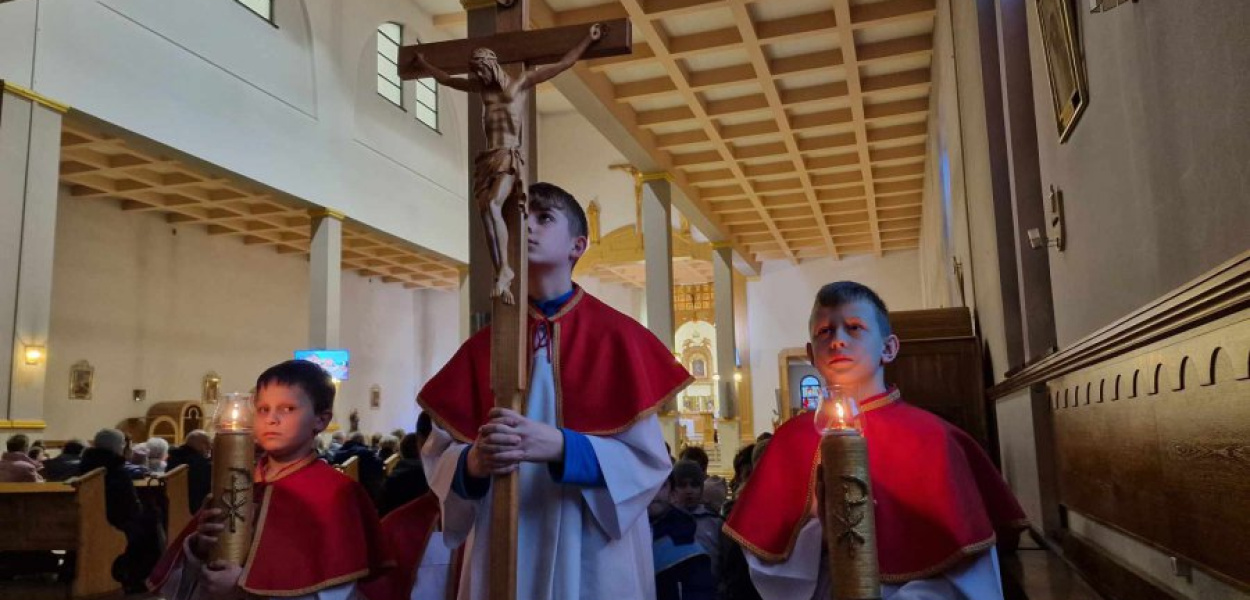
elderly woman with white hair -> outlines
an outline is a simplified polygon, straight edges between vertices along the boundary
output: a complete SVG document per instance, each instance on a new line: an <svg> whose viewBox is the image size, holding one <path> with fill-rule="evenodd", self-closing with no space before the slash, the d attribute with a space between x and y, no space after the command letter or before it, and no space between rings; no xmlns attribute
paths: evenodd
<svg viewBox="0 0 1250 600"><path fill-rule="evenodd" d="M168 441L158 437L153 437L145 442L147 449L147 467L150 472L154 474L160 474L166 472L166 462L170 446Z"/></svg>

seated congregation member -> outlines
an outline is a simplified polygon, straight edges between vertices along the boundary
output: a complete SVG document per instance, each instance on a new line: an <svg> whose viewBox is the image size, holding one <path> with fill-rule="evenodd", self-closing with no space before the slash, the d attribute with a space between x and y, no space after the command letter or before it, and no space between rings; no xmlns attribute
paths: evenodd
<svg viewBox="0 0 1250 600"><path fill-rule="evenodd" d="M420 448L428 437L432 427L429 415L423 412L418 416L417 433L405 434L399 445L400 459L384 484L382 498L378 512L383 516L405 504L429 492L429 487L420 457Z"/></svg>
<svg viewBox="0 0 1250 600"><path fill-rule="evenodd" d="M654 593L654 565L649 553L652 540L642 514L671 469L656 411L659 405L685 387L692 378L651 331L572 284L572 269L587 247L588 224L583 209L569 193L548 183L529 186L528 249L530 379L524 413L495 407L489 379L491 334L489 326L470 338L420 392L418 402L437 424L421 452L432 489L440 499L446 538L451 545L469 544L459 590L461 599L484 600L491 524L491 475L516 472L519 480L517 598L552 600L650 598Z"/></svg>
<svg viewBox="0 0 1250 600"><path fill-rule="evenodd" d="M698 524L695 517L688 512L674 505L674 486L677 470L675 465L674 472L664 483L647 508L652 534L652 558L654 565L657 600L711 600L716 598L716 579L713 574L713 562L707 550L698 540ZM698 468L692 461L678 461L677 465L688 464Z"/></svg>
<svg viewBox="0 0 1250 600"><path fill-rule="evenodd" d="M45 479L39 472L42 467L38 462L27 455L29 448L29 438L24 434L16 434L9 437L6 441L6 452L0 456L0 482L41 482Z"/></svg>
<svg viewBox="0 0 1250 600"><path fill-rule="evenodd" d="M226 525L223 510L215 507L202 510L169 548L149 579L150 588L170 600L252 597L290 597L320 600L345 600L354 597L358 581L381 574L391 562L371 500L361 486L318 459L314 451L315 438L331 421L335 389L329 374L313 362L287 361L265 371L257 378L253 434L265 453L255 468L256 534L245 566L218 561L208 562L209 554Z"/></svg>
<svg viewBox="0 0 1250 600"><path fill-rule="evenodd" d="M211 488L211 456L212 442L208 434L202 430L193 430L185 436L183 445L170 449L165 469L170 470L184 464L188 465L188 501L190 510L194 513L201 507Z"/></svg>
<svg viewBox="0 0 1250 600"><path fill-rule="evenodd" d="M58 456L44 461L44 476L47 481L56 482L65 481L79 474L79 466L85 446L82 440L73 437L65 443Z"/></svg>
<svg viewBox="0 0 1250 600"><path fill-rule="evenodd" d="M359 482L364 486L370 497L377 501L381 498L382 487L385 475L384 466L381 460L379 460L374 450L367 445L365 435L357 431L350 434L346 443L337 451L332 460L332 464L340 465L353 457L357 458Z"/></svg>
<svg viewBox="0 0 1250 600"><path fill-rule="evenodd" d="M131 479L137 480L146 478L151 472L148 467L148 450L145 444L128 446L127 451L126 462L124 465L124 469Z"/></svg>
<svg viewBox="0 0 1250 600"><path fill-rule="evenodd" d="M112 575L128 593L144 590L143 582L160 555L163 544L162 515L146 510L138 497L124 458L129 446L129 439L120 430L108 428L101 430L94 436L92 446L84 451L79 466L80 476L99 468L104 468L106 518L110 525L126 534L126 551L112 564Z"/></svg>
<svg viewBox="0 0 1250 600"><path fill-rule="evenodd" d="M828 385L840 385L858 401L856 419L866 439L871 473L883 598L901 600L913 598L987 600L1003 597L994 542L1013 543L1025 524L1022 509L983 450L970 436L939 418L902 401L899 390L885 387L884 367L898 355L899 341L891 332L887 308L870 288L854 282L835 282L820 289L810 315L808 357ZM751 577L761 596L767 600L827 598L829 584L817 501L810 496L817 470L819 435L809 417L795 417L778 428L732 511L725 530L746 548Z"/></svg>
<svg viewBox="0 0 1250 600"><path fill-rule="evenodd" d="M147 467L152 474L162 474L166 472L167 462L170 447L168 442L162 438L158 437L154 437L147 440L145 443L148 455Z"/></svg>

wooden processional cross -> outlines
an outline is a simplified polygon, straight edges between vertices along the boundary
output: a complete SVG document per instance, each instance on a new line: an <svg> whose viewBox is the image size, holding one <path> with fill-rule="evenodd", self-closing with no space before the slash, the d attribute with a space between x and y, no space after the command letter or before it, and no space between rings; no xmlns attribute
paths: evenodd
<svg viewBox="0 0 1250 600"><path fill-rule="evenodd" d="M489 270L491 309L491 385L496 405L522 412L529 381L527 369L531 352L528 330L527 254L524 192L537 169L531 151L536 134L532 107L534 86L567 68L577 60L621 55L631 53L631 28L627 18L525 32L529 19L528 0L461 0L468 13L469 39L402 47L399 58L399 74L404 80L432 77L447 87L478 94L481 100L482 136L472 135L477 123L470 123L471 223L481 222L485 240L490 252L489 263L475 251L470 254L471 305L486 297L483 271ZM492 483L492 522L489 555L489 597L493 600L513 600L516 596L517 562L518 481L516 474L495 477ZM484 325L481 319L474 319L474 328Z"/></svg>

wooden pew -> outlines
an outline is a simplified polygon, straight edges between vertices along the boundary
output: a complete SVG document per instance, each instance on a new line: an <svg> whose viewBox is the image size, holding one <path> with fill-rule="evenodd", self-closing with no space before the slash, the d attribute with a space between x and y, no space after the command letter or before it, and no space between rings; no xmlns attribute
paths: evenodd
<svg viewBox="0 0 1250 600"><path fill-rule="evenodd" d="M7 582L0 583L0 600L35 600L41 598L61 598L84 599L122 596L121 585L112 578L111 567L114 560L125 551L125 534L109 525L106 517L104 469L99 468L83 476L61 483L0 483L0 513L7 523L0 538L0 552L37 552L59 550L75 553L77 562L69 585L59 583Z"/></svg>
<svg viewBox="0 0 1250 600"><path fill-rule="evenodd" d="M359 482L359 470L358 457L352 456L339 465L335 465L336 469L358 482Z"/></svg>
<svg viewBox="0 0 1250 600"><path fill-rule="evenodd" d="M169 543L173 543L179 534L193 518L189 505L188 472L189 466L183 464L163 474L134 482L136 491L145 503L161 499L167 506L166 532Z"/></svg>
<svg viewBox="0 0 1250 600"><path fill-rule="evenodd" d="M400 459L400 455L397 453L393 454L384 461L384 469L385 475L389 477L398 463Z"/></svg>

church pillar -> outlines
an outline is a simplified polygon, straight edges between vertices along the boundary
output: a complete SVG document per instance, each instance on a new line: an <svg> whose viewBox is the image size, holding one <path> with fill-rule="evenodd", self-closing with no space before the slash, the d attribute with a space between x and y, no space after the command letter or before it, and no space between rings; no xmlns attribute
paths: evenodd
<svg viewBox="0 0 1250 600"><path fill-rule="evenodd" d="M674 321L671 212L671 184L666 173L643 174L643 228L646 286L647 326L669 349L673 349L675 329Z"/></svg>
<svg viewBox="0 0 1250 600"><path fill-rule="evenodd" d="M737 396L738 384L735 377L737 370L736 341L734 313L734 281L735 277L732 254L732 249L728 244L713 244L714 315L716 338L715 354L718 376L717 393L719 397L718 419L732 419L738 417Z"/></svg>
<svg viewBox="0 0 1250 600"><path fill-rule="evenodd" d="M0 344L0 360L7 359L8 368L0 369L0 430L39 430L45 428L43 399L47 372L47 354L57 349L48 347L53 274L53 256L57 211L61 121L68 108L24 88L1 81L4 93L0 93L0 338L9 339L11 344Z"/></svg>
<svg viewBox="0 0 1250 600"><path fill-rule="evenodd" d="M309 347L322 349L338 348L340 337L342 229L343 214L329 209L318 209L309 212L312 219L312 236L310 252L310 310Z"/></svg>
<svg viewBox="0 0 1250 600"><path fill-rule="evenodd" d="M675 331L673 297L671 202L671 184L666 173L642 174L642 226L644 243L646 324L651 331L668 349L673 350ZM682 437L679 433L676 398L667 400L660 408L660 418L663 436L675 455L680 450Z"/></svg>

